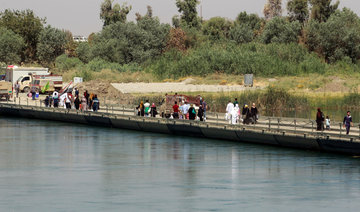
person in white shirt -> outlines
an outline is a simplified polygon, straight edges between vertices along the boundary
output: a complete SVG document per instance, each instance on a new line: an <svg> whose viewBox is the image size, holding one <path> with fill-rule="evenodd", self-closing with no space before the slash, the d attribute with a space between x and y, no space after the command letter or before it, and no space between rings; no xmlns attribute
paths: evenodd
<svg viewBox="0 0 360 212"><path fill-rule="evenodd" d="M237 124L238 119L239 115L239 109L240 111L238 104L236 104L235 108L234 106L231 112L231 124Z"/></svg>
<svg viewBox="0 0 360 212"><path fill-rule="evenodd" d="M234 107L234 105L230 100L227 105L226 110L225 119L228 120L229 120L229 124L231 124L231 118L232 120L231 114Z"/></svg>

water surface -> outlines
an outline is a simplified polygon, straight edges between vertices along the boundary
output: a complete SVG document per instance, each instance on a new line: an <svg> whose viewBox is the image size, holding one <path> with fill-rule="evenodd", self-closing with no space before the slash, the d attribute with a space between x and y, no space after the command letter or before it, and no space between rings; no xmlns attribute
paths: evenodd
<svg viewBox="0 0 360 212"><path fill-rule="evenodd" d="M360 159L347 156L224 141L172 136L114 129L98 128L81 125L24 119L0 118L0 211L316 211L357 211L360 206Z"/></svg>

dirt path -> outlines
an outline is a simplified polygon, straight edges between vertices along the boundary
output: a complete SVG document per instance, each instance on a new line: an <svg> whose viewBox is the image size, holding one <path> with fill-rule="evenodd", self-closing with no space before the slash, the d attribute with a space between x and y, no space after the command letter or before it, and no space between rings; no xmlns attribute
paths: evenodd
<svg viewBox="0 0 360 212"><path fill-rule="evenodd" d="M240 91L249 90L262 89L261 87L253 88L245 87L242 85L234 85L230 86L224 85L198 85L182 83L112 83L111 85L123 93L163 93L186 92L223 92Z"/></svg>

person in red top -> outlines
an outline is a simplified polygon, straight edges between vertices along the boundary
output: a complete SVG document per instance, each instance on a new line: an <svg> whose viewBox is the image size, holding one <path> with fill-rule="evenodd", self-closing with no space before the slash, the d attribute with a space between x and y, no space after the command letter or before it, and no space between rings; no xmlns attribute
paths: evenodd
<svg viewBox="0 0 360 212"><path fill-rule="evenodd" d="M173 106L173 117L174 119L178 119L179 117L179 106L177 105L177 101L175 101L175 104Z"/></svg>

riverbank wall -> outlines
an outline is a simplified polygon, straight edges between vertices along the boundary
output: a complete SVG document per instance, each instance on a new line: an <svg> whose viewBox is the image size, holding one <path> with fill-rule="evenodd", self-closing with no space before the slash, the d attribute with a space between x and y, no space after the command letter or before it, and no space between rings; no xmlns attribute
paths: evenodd
<svg viewBox="0 0 360 212"><path fill-rule="evenodd" d="M38 119L82 124L95 126L115 128L140 131L156 133L172 134L173 135L199 137L213 139L218 139L234 141L269 145L309 150L346 154L355 155L360 155L360 142L359 137L352 137L345 135L336 136L334 135L329 136L321 132L314 132L296 131L285 128L282 129L262 126L229 125L221 123L204 122L196 121L155 118L143 117L128 115L106 113L94 112L83 112L72 110L39 107L0 103L0 116L19 117L31 119Z"/></svg>

